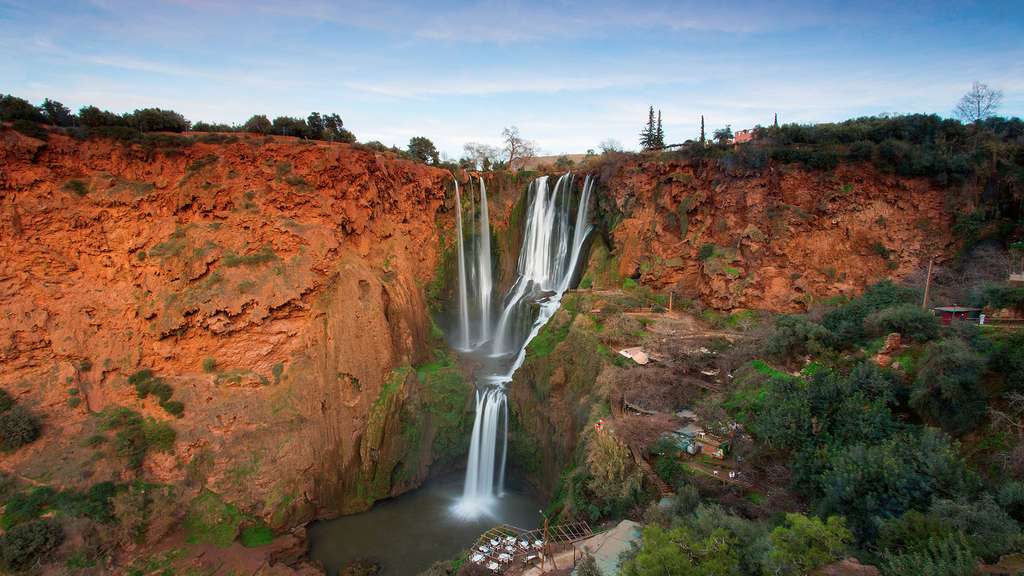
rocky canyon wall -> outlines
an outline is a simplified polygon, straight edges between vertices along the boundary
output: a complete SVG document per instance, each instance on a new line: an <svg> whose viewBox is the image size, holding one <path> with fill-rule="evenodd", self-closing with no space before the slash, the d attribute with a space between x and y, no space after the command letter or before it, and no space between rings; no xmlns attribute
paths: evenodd
<svg viewBox="0 0 1024 576"><path fill-rule="evenodd" d="M198 137L194 144L171 136L128 145L111 140L78 141L55 133L45 143L6 129L0 133L0 386L42 417L44 434L36 442L0 460L0 469L29 482L82 487L101 480L126 480L137 475L109 445L85 446L100 431L99 413L121 405L168 424L178 432L172 453L149 453L142 471L151 480L210 490L281 529L320 515L353 512L419 484L438 455L439 438L455 439L472 419L471 390L450 363L438 363L431 347L443 347L428 313L424 287L434 280L444 248L439 231L452 225L444 213L448 172L345 145L248 135ZM153 396L141 398L128 378L146 369L173 389L172 401L184 404L177 418ZM431 365L428 376L412 368Z"/></svg>
<svg viewBox="0 0 1024 576"><path fill-rule="evenodd" d="M617 258L616 271L658 290L672 290L719 309L749 308L788 312L803 310L815 302L837 295L853 295L882 278L903 278L926 265L930 256L948 258L955 243L951 228L954 211L947 203L947 193L925 179L909 179L881 173L868 164L841 164L834 170L812 171L795 164L770 164L759 170L732 169L725 162L676 160L659 161L635 157L601 166L601 205L606 235Z"/></svg>

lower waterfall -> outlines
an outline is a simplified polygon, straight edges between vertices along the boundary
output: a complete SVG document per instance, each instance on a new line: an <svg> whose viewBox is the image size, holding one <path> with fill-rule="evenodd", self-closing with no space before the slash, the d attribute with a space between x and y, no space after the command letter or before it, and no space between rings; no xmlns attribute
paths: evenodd
<svg viewBox="0 0 1024 576"><path fill-rule="evenodd" d="M492 367L478 375L475 416L463 495L454 508L455 514L470 518L487 513L496 498L502 496L507 458L508 406L505 388L525 359L526 347L558 309L564 292L570 288L576 276L583 246L592 229L588 216L588 208L594 181L588 174L577 199L574 195L575 176L569 173L559 177L552 188L546 175L532 181L527 193L523 241L517 264L517 278L502 300L502 310L497 323L482 340L489 349Z"/></svg>

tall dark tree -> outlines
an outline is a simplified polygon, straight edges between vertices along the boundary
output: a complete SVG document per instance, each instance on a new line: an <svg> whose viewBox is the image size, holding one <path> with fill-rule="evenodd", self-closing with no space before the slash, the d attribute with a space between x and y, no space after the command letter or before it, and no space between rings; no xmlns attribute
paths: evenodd
<svg viewBox="0 0 1024 576"><path fill-rule="evenodd" d="M704 117L705 116L701 115L700 132L700 137L699 141L703 144L706 142L705 127Z"/></svg>
<svg viewBox="0 0 1024 576"><path fill-rule="evenodd" d="M307 124L311 134L314 139L320 139L324 137L325 121L323 117L317 112L311 112L307 118Z"/></svg>
<svg viewBox="0 0 1024 576"><path fill-rule="evenodd" d="M75 118L70 109L59 102L51 100L47 98L40 107L49 122L54 125L64 127L73 126L75 122Z"/></svg>
<svg viewBox="0 0 1024 576"><path fill-rule="evenodd" d="M655 148L656 136L656 129L654 110L653 106L650 106L649 111L649 115L647 123L644 129L640 134L640 145L642 150L650 150Z"/></svg>
<svg viewBox="0 0 1024 576"><path fill-rule="evenodd" d="M46 120L41 111L24 99L9 95L4 96L0 94L0 121L5 121L26 120L34 122L42 122Z"/></svg>
<svg viewBox="0 0 1024 576"><path fill-rule="evenodd" d="M437 164L439 160L439 154L433 142L426 137L418 136L410 139L408 147L408 152L412 157L421 162Z"/></svg>
<svg viewBox="0 0 1024 576"><path fill-rule="evenodd" d="M773 126L776 130L777 129L779 128L778 117L777 111L774 115L774 121Z"/></svg>
<svg viewBox="0 0 1024 576"><path fill-rule="evenodd" d="M248 119L243 126L243 130L247 132L253 132L261 134L267 134L271 132L272 128L272 124L266 115L259 114L261 115L255 115Z"/></svg>
<svg viewBox="0 0 1024 576"><path fill-rule="evenodd" d="M664 137L664 133L662 125L661 110L659 109L658 111L656 128L655 135L655 148L663 148L665 145Z"/></svg>
<svg viewBox="0 0 1024 576"><path fill-rule="evenodd" d="M719 129L714 132L714 139L719 145L724 146L730 143L734 136L730 125L727 125L725 128Z"/></svg>

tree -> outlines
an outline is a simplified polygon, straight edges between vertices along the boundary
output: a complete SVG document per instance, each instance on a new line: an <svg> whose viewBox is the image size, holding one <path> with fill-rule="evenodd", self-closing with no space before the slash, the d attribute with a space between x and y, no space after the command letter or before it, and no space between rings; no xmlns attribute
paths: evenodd
<svg viewBox="0 0 1024 576"><path fill-rule="evenodd" d="M705 116L701 115L700 130L699 140L702 145L706 142L705 129L705 124L704 117Z"/></svg>
<svg viewBox="0 0 1024 576"><path fill-rule="evenodd" d="M931 513L945 520L954 528L964 534L970 547L974 553L989 562L995 562L1001 555L1024 549L1024 536L1019 525L999 506L991 495L985 494L978 501L946 500L938 500L932 505Z"/></svg>
<svg viewBox="0 0 1024 576"><path fill-rule="evenodd" d="M713 138L719 145L724 146L728 144L733 138L733 133L729 124L724 128L719 129L714 132Z"/></svg>
<svg viewBox="0 0 1024 576"><path fill-rule="evenodd" d="M336 141L348 143L354 143L356 140L355 135L344 127L343 121L337 113L323 115L323 131L324 137L331 141Z"/></svg>
<svg viewBox="0 0 1024 576"><path fill-rule="evenodd" d="M418 136L410 139L407 150L410 155L419 162L437 164L439 160L439 154L433 142L426 137Z"/></svg>
<svg viewBox="0 0 1024 576"><path fill-rule="evenodd" d="M985 415L987 408L986 397L980 383L980 378L985 365L984 359L960 338L947 338L929 344L921 360L921 366L915 379L909 403L918 413L937 424L944 430L952 434L962 434L974 429Z"/></svg>
<svg viewBox="0 0 1024 576"><path fill-rule="evenodd" d="M651 150L656 148L656 131L657 131L653 106L650 106L647 124L640 134L640 145L642 150Z"/></svg>
<svg viewBox="0 0 1024 576"><path fill-rule="evenodd" d="M0 567L5 572L16 572L30 568L38 562L44 555L57 548L64 541L64 533L60 524L55 519L40 519L19 524L8 529L0 538Z"/></svg>
<svg viewBox="0 0 1024 576"><path fill-rule="evenodd" d="M274 119L272 125L272 133L287 136L294 136L302 138L307 138L310 134L309 127L304 119L298 118L281 116Z"/></svg>
<svg viewBox="0 0 1024 576"><path fill-rule="evenodd" d="M87 127L118 126L125 126L129 124L125 117L118 115L109 111L101 110L94 106L85 106L80 109L78 115L80 124Z"/></svg>
<svg viewBox="0 0 1024 576"><path fill-rule="evenodd" d="M40 434L40 426L36 417L27 409L20 405L16 405L0 414L0 451L13 451L36 440Z"/></svg>
<svg viewBox="0 0 1024 576"><path fill-rule="evenodd" d="M620 142L614 139L609 138L604 140L597 145L603 154L613 153L622 151L622 146Z"/></svg>
<svg viewBox="0 0 1024 576"><path fill-rule="evenodd" d="M923 427L918 430L898 433L878 445L858 444L837 449L828 457L827 468L819 477L818 488L822 495L817 508L822 514L835 514L844 516L860 543L871 541L878 528L877 519L898 516L911 509L928 509L934 495L956 493L964 489L972 479L954 447L942 433L932 428Z"/></svg>
<svg viewBox="0 0 1024 576"><path fill-rule="evenodd" d="M259 114L261 115L253 115L251 118L247 120L243 126L243 130L247 132L252 132L262 134L269 134L272 129L272 124L266 115Z"/></svg>
<svg viewBox="0 0 1024 576"><path fill-rule="evenodd" d="M8 121L23 120L35 122L42 122L46 120L43 114L34 106L26 100L10 95L0 96L0 121Z"/></svg>
<svg viewBox="0 0 1024 576"><path fill-rule="evenodd" d="M975 81L972 86L971 90L964 95L955 107L955 114L966 122L979 123L994 115L1001 105L1003 94L1001 90L992 89L988 85Z"/></svg>
<svg viewBox="0 0 1024 576"><path fill-rule="evenodd" d="M824 523L820 518L814 517L808 518L802 514L786 513L786 525L775 528L770 535L772 550L769 554L768 563L773 567L772 574L787 575L799 575L808 574L814 569L839 559L853 539L852 533L846 528L844 518L831 516Z"/></svg>
<svg viewBox="0 0 1024 576"><path fill-rule="evenodd" d="M130 115L130 124L143 132L157 131L178 132L183 132L189 129L190 123L184 116L176 112L169 110L164 110L157 108L148 108L136 110Z"/></svg>
<svg viewBox="0 0 1024 576"><path fill-rule="evenodd" d="M516 169L514 161L523 159L536 155L535 147L533 143L524 139L520 134L519 130L515 125L504 129L502 133L504 144L504 152L507 157L506 165L510 169Z"/></svg>
<svg viewBox="0 0 1024 576"><path fill-rule="evenodd" d="M777 111L774 115L773 128L777 130L779 128L778 117Z"/></svg>
<svg viewBox="0 0 1024 576"><path fill-rule="evenodd" d="M658 112L656 129L655 134L655 143L657 148L662 148L665 146L664 137L664 133L662 125L661 111L659 108Z"/></svg>
<svg viewBox="0 0 1024 576"><path fill-rule="evenodd" d="M315 139L321 139L324 137L324 133L326 126L323 117L317 112L311 112L307 118L307 122L311 135Z"/></svg>
<svg viewBox="0 0 1024 576"><path fill-rule="evenodd" d="M71 110L59 102L51 100L47 98L40 107L49 122L54 125L64 127L73 126L75 122L75 118Z"/></svg>
<svg viewBox="0 0 1024 576"><path fill-rule="evenodd" d="M620 573L626 576L652 576L675 575L700 576L731 576L739 571L739 561L736 546L736 539L725 529L717 529L705 538L701 538L685 527L679 527L666 531L656 526L649 526L643 529L642 545L636 556L624 562Z"/></svg>
<svg viewBox="0 0 1024 576"><path fill-rule="evenodd" d="M501 151L497 147L481 143L469 142L464 145L464 158L470 160L474 169L487 171L500 161Z"/></svg>

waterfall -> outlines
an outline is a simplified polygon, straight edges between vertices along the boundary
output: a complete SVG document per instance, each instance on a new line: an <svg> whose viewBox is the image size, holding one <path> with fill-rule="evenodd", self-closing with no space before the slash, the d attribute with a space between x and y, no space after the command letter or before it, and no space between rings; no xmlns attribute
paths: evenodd
<svg viewBox="0 0 1024 576"><path fill-rule="evenodd" d="M479 180L480 188L480 220L477 262L478 267L477 280L478 303L480 315L480 331L481 335L480 342L486 342L490 336L491 294L493 289L492 282L492 272L489 217L486 187L481 176Z"/></svg>
<svg viewBox="0 0 1024 576"><path fill-rule="evenodd" d="M455 180L456 229L457 233L458 283L458 342L456 347L460 349L469 349L469 316L468 293L465 262L465 253L463 236L462 213L462 206L458 182Z"/></svg>
<svg viewBox="0 0 1024 576"><path fill-rule="evenodd" d="M507 457L508 409L505 387L525 359L526 347L558 309L563 294L570 286L578 268L583 245L592 228L588 218L588 206L594 183L590 176L586 177L572 220L574 175L568 173L558 178L553 189L549 187L547 175L535 179L528 188L523 240L517 265L517 278L503 300L502 311L492 333L483 333L491 339L493 355L506 359L511 356L511 362L479 375L475 415L463 495L453 511L462 516L474 517L487 512L494 498L502 495ZM528 330L521 334L519 319L534 314ZM482 221L487 219L485 191L481 180ZM481 256L479 270L485 270ZM485 225L481 221L481 235Z"/></svg>

